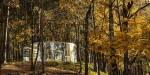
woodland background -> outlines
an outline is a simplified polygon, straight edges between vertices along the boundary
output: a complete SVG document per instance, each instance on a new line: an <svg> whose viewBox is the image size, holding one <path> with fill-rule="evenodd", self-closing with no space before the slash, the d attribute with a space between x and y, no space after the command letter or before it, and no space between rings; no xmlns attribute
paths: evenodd
<svg viewBox="0 0 150 75"><path fill-rule="evenodd" d="M149 73L150 67L149 63L150 63L150 14L150 1L148 0L0 0L0 64L2 69L4 64L9 63L22 62L22 48L25 46L31 46L35 42L53 41L70 42L74 42L77 46L77 56L78 62L77 64L79 68L75 71L77 75L78 74L93 75L89 72L91 71L98 75L103 74L100 72L106 73L110 75L145 75ZM31 71L35 71L34 61L28 62L28 64ZM43 58L42 63L42 69L41 73L44 73L46 65ZM31 61L33 58L33 49L30 53ZM44 49L42 49L43 55L44 53Z"/></svg>

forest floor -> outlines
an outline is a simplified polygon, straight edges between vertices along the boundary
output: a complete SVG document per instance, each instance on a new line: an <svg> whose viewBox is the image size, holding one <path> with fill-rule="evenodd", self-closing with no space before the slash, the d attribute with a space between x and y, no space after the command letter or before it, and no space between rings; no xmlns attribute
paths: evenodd
<svg viewBox="0 0 150 75"><path fill-rule="evenodd" d="M1 74L0 75L77 75L77 72L73 70L65 69L62 67L49 66L45 65L45 73L43 74L41 74L41 68L40 67L41 65L37 63L36 70L35 72L31 71L30 70L30 63L28 62L12 62L10 63L4 64L2 65Z"/></svg>

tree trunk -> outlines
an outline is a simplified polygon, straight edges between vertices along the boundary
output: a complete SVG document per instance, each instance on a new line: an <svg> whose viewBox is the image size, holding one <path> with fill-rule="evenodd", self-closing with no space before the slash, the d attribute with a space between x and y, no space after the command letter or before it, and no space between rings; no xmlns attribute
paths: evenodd
<svg viewBox="0 0 150 75"><path fill-rule="evenodd" d="M125 0L123 0L123 11L127 11L127 13L123 12L124 16L123 14L123 19L122 28L121 29L124 34L125 38L124 36L126 42L125 45L126 47L123 49L125 50L124 57L124 75L128 75L128 65L129 61L128 56L128 51L127 47L128 47L127 43L128 41L127 37L128 27L128 21L124 19L127 18L128 12L128 11L125 4Z"/></svg>
<svg viewBox="0 0 150 75"><path fill-rule="evenodd" d="M79 35L79 26L77 26L76 29L76 37L77 41L76 39L77 51L77 61L79 62L80 61L79 52L80 51L79 48L80 50L79 45L79 38L80 40Z"/></svg>
<svg viewBox="0 0 150 75"><path fill-rule="evenodd" d="M2 17L1 16L2 19L0 21L3 23L0 23L0 33L1 31L0 38L0 72L1 70L1 66L4 62L4 55L5 41L5 26L6 26L4 22L5 16L4 18L4 13L2 13L0 14ZM3 7L3 3L1 3L2 7L1 5L2 8L0 8L3 12L4 11ZM3 1L2 0L2 2L3 2Z"/></svg>
<svg viewBox="0 0 150 75"><path fill-rule="evenodd" d="M30 57L31 67L31 71L35 70L34 69L34 65L32 64L34 64L33 61L33 52L34 44L33 39L34 39L32 35L32 44L30 53Z"/></svg>
<svg viewBox="0 0 150 75"><path fill-rule="evenodd" d="M95 19L95 12L94 14L95 8L95 4L94 0L92 0L92 17L94 29L94 37L96 37L96 32ZM97 51L93 51L92 53L93 57L92 60L93 58L93 65L94 63L93 68L96 73L97 71L98 66L97 63L98 59L96 58L98 58L96 52ZM95 50L96 49L96 45L94 44L93 46L93 50Z"/></svg>
<svg viewBox="0 0 150 75"><path fill-rule="evenodd" d="M94 62L93 68L96 73L97 71L97 56L95 52L92 54L94 55L93 59L94 57L94 61L93 64Z"/></svg>
<svg viewBox="0 0 150 75"><path fill-rule="evenodd" d="M7 61L7 44L8 40L7 42L8 38L8 32L9 20L10 11L10 7L9 6L10 2L8 2L7 13L6 23L5 36L5 55L4 53L5 57L4 63L8 62Z"/></svg>
<svg viewBox="0 0 150 75"><path fill-rule="evenodd" d="M110 44L111 54L111 66L110 64L111 70L109 74L112 75L116 75L117 71L117 68L115 56L116 51L115 50L113 47L114 33L114 25L113 12L113 8L112 10L113 6L113 1L111 0L109 0L109 34L110 42L111 46Z"/></svg>
<svg viewBox="0 0 150 75"><path fill-rule="evenodd" d="M42 40L42 73L45 73L45 69L44 60L44 49L43 45L44 45Z"/></svg>
<svg viewBox="0 0 150 75"><path fill-rule="evenodd" d="M80 26L78 24L76 27L76 37L77 41L76 39L77 51L77 62L79 62L80 66L79 75L82 75L82 65L80 53L80 40L79 42L80 38Z"/></svg>
<svg viewBox="0 0 150 75"><path fill-rule="evenodd" d="M100 61L99 51L97 54L97 59L98 63L97 61L98 69L98 75L100 75L100 63L101 59Z"/></svg>
<svg viewBox="0 0 150 75"><path fill-rule="evenodd" d="M128 51L127 48L124 54L124 75L128 75Z"/></svg>
<svg viewBox="0 0 150 75"><path fill-rule="evenodd" d="M31 68L30 68L32 72L34 69L34 65L33 58L33 54L34 42L35 37L34 34L35 29L34 28L34 16L33 11L29 14L32 14L30 16L32 21L31 22L32 35L31 40L31 47L30 56ZM33 9L33 0L31 0L31 5L30 9Z"/></svg>
<svg viewBox="0 0 150 75"><path fill-rule="evenodd" d="M101 58L102 68L101 69L104 73L105 71L106 63L104 55L104 53L102 53Z"/></svg>
<svg viewBox="0 0 150 75"><path fill-rule="evenodd" d="M40 48L40 42L39 42L37 47L37 51L36 56L34 63L34 71L36 71L36 67L37 59L39 54Z"/></svg>
<svg viewBox="0 0 150 75"><path fill-rule="evenodd" d="M12 48L12 44L11 46L12 43L10 37L10 35L8 35L7 38L7 46L6 57L6 61L9 62L11 61L11 56L12 52L11 54ZM8 34L9 34L9 33L8 32Z"/></svg>
<svg viewBox="0 0 150 75"><path fill-rule="evenodd" d="M41 48L42 52L41 50L42 56L42 73L45 73L45 67L44 63L45 59L44 54L45 54L44 49L44 44L43 39L44 41L43 34L44 36L43 30L44 32L43 27L44 29L43 18L43 11L42 6L43 8L43 2L41 5L41 8L39 12L39 24L40 28L39 26L40 30L40 36ZM42 2L41 0L40 2Z"/></svg>
<svg viewBox="0 0 150 75"><path fill-rule="evenodd" d="M84 38L85 42L84 44L85 46L85 51L84 49L85 53L85 75L88 75L88 66L89 58L88 47L89 43L88 38L88 34L89 22L89 18L91 15L91 5L90 3L88 10L86 14L85 23L85 27L84 25L85 29L84 27L85 33L84 31L84 36L85 40Z"/></svg>

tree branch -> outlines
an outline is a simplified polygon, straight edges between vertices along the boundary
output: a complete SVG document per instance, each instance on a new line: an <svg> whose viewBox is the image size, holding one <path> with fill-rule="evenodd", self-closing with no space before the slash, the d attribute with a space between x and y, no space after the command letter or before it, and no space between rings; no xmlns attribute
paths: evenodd
<svg viewBox="0 0 150 75"><path fill-rule="evenodd" d="M147 4L140 8L134 13L129 16L129 20L131 18L141 10L145 8L150 5L150 3Z"/></svg>

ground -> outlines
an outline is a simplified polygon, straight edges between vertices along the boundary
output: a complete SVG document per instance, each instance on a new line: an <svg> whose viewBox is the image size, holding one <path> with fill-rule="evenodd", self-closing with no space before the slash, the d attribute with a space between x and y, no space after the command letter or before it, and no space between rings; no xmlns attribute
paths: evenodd
<svg viewBox="0 0 150 75"><path fill-rule="evenodd" d="M1 74L0 75L42 75L42 74L39 73L41 73L41 69L39 68L37 68L36 72L32 73L34 72L30 71L30 63L28 62L14 62L16 63L11 62L11 63L4 64L2 65ZM52 67L48 66L45 66L45 74L43 74L44 75L77 75L77 72L70 70L65 70L64 68L56 67L50 66ZM40 66L35 66L38 67ZM38 63L37 65L39 65Z"/></svg>

